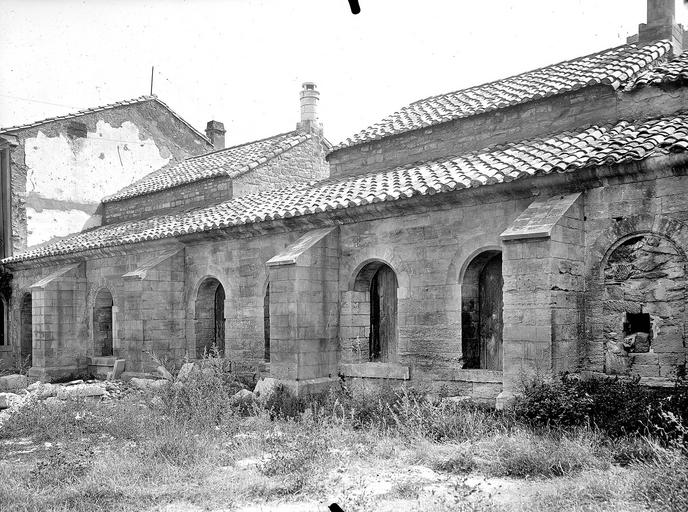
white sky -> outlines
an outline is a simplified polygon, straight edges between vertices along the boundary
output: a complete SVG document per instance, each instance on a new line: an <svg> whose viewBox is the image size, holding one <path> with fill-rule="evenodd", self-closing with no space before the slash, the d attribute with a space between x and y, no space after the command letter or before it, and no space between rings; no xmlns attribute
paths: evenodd
<svg viewBox="0 0 688 512"><path fill-rule="evenodd" d="M210 118L225 122L229 145L293 129L299 117L298 93L303 81L315 81L321 93L320 112L326 135L334 144L414 100L474 85L621 44L645 19L645 0L484 0L480 2L453 0L360 0L362 13L352 16L346 0L0 0L0 126L9 126L149 93L151 65L155 66L154 92L201 132ZM677 0L677 20L688 26L688 10Z"/></svg>

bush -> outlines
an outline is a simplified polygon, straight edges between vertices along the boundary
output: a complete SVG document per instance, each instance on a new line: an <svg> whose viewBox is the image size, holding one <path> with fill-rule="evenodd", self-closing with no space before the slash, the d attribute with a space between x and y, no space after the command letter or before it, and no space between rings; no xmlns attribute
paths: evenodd
<svg viewBox="0 0 688 512"><path fill-rule="evenodd" d="M534 427L571 427L585 425L594 426L613 438L645 434L659 435L667 442L683 435L682 425L688 423L688 387L679 387L668 397L659 392L640 385L638 380L620 380L615 378L580 380L565 374L560 380L550 381L535 379L524 384L523 394L515 401L514 412L517 418ZM674 425L667 420L672 416L676 420Z"/></svg>

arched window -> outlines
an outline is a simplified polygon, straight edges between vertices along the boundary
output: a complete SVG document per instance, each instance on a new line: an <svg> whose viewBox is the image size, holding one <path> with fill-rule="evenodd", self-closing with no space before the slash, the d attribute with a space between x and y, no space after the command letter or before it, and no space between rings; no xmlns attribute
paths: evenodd
<svg viewBox="0 0 688 512"><path fill-rule="evenodd" d="M502 257L501 252L492 250L480 253L470 263L466 269L462 284L462 338L463 368L474 369L502 370L503 290L502 265Z"/></svg>
<svg viewBox="0 0 688 512"><path fill-rule="evenodd" d="M32 329L32 297L30 293L26 293L22 298L20 305L20 355L22 362L30 362L32 357L33 334Z"/></svg>
<svg viewBox="0 0 688 512"><path fill-rule="evenodd" d="M268 282L265 293L263 309L264 313L264 360L269 363L270 359L270 286Z"/></svg>
<svg viewBox="0 0 688 512"><path fill-rule="evenodd" d="M675 375L685 363L688 352L685 345L688 341L688 314L685 307L688 302L688 267L684 256L670 240L662 236L649 233L644 235L633 236L617 245L610 254L603 269L604 297L600 311L596 311L603 335L603 343L606 348L605 368L608 373L622 374L635 372L635 365L641 365L647 376L656 377Z"/></svg>
<svg viewBox="0 0 688 512"><path fill-rule="evenodd" d="M202 357L206 353L216 349L220 354L224 354L225 344L225 319L224 314L225 292L221 283L216 278L206 278L199 287L195 304L195 323L197 356Z"/></svg>
<svg viewBox="0 0 688 512"><path fill-rule="evenodd" d="M368 336L367 357L370 362L395 362L397 358L397 278L390 266L378 261L374 261L365 265L357 275L354 286L354 291L360 292L357 307L362 312L367 308L369 312L367 327L368 327Z"/></svg>
<svg viewBox="0 0 688 512"><path fill-rule="evenodd" d="M93 329L94 351L95 356L113 356L113 299L111 294L108 289L103 288L98 291L94 302L93 315Z"/></svg>

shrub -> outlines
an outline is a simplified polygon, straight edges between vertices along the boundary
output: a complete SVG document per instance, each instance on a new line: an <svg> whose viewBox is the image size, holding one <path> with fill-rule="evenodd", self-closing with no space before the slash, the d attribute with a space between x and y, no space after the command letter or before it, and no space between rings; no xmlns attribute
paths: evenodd
<svg viewBox="0 0 688 512"><path fill-rule="evenodd" d="M233 412L231 398L242 388L231 371L231 363L218 354L209 353L205 356L189 379L182 382L176 382L157 391L154 396L159 396L162 401L161 411L166 416L181 424L187 423L203 429L223 423Z"/></svg>
<svg viewBox="0 0 688 512"><path fill-rule="evenodd" d="M547 381L537 378L525 383L523 393L516 401L513 409L517 418L535 427L568 427L584 425L592 425L612 437L617 438L627 435L651 434L660 436L667 441L684 435L680 424L686 424L688 417L688 387L679 387L668 398L660 392L640 385L639 379L621 380L614 378L580 380L565 374L559 380ZM672 415L676 422L667 421Z"/></svg>

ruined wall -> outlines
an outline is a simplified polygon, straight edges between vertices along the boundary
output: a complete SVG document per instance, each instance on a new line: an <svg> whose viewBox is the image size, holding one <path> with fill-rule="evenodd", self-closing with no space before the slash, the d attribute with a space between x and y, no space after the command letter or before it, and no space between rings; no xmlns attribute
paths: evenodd
<svg viewBox="0 0 688 512"><path fill-rule="evenodd" d="M12 151L12 210L14 251L18 252L28 246L43 243L55 237L79 231L86 225L99 224L97 208L100 199L169 162L204 152L211 148L207 143L154 100L101 111L69 119L53 121L42 125L13 132L19 139L20 145Z"/></svg>
<svg viewBox="0 0 688 512"><path fill-rule="evenodd" d="M685 376L687 319L686 308L688 301L688 270L685 254L667 239L653 235L631 237L614 249L604 267L605 302L602 314L604 342L606 346L606 372L614 374L636 374L646 377L675 377L678 371Z"/></svg>
<svg viewBox="0 0 688 512"><path fill-rule="evenodd" d="M588 125L618 120L616 93L609 87L598 86L533 102L417 130L332 152L328 156L332 176L345 176L392 168L401 165L459 154L483 148L489 145L517 141Z"/></svg>
<svg viewBox="0 0 688 512"><path fill-rule="evenodd" d="M282 187L286 185L320 180L329 177L329 165L325 160L325 151L322 141L317 138L312 138L247 173L240 176L233 180L233 196L238 196Z"/></svg>

